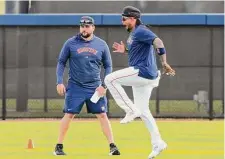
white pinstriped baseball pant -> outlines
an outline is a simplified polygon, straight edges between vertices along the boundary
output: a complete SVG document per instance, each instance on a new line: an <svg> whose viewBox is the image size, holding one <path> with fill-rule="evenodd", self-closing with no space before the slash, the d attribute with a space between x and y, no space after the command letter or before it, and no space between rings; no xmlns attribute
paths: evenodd
<svg viewBox="0 0 225 159"><path fill-rule="evenodd" d="M157 87L161 76L159 70L159 75L156 79L152 80L146 79L139 76L138 77L139 70L132 67L127 67L129 68L122 69L114 72L110 74L105 77L105 83L111 94L119 107L120 107L127 113L130 111L135 111L139 110L141 113L141 119L143 120L151 135L153 144L159 140L161 139L159 131L154 118L153 117L149 109L149 101L153 88ZM127 95L123 87L121 86L132 86L134 101L134 102L131 101Z"/></svg>

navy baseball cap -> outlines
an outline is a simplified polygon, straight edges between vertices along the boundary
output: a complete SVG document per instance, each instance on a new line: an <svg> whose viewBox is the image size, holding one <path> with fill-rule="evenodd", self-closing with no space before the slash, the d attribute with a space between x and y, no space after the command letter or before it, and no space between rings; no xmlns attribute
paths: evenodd
<svg viewBox="0 0 225 159"><path fill-rule="evenodd" d="M92 17L88 16L83 16L82 18L81 16L80 23L82 25L89 24L93 24L94 26L94 19Z"/></svg>
<svg viewBox="0 0 225 159"><path fill-rule="evenodd" d="M129 17L133 17L137 19L139 19L141 15L141 11L139 9L132 6L127 6L123 8L123 11L122 16Z"/></svg>

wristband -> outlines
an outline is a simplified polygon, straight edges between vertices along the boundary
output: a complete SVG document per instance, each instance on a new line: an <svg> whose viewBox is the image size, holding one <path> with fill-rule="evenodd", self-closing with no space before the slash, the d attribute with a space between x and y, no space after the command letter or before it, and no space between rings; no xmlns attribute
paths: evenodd
<svg viewBox="0 0 225 159"><path fill-rule="evenodd" d="M107 89L107 86L104 84L101 85L101 86L106 89Z"/></svg>
<svg viewBox="0 0 225 159"><path fill-rule="evenodd" d="M162 55L166 53L166 52L165 48L156 48L156 53L157 51L158 55Z"/></svg>

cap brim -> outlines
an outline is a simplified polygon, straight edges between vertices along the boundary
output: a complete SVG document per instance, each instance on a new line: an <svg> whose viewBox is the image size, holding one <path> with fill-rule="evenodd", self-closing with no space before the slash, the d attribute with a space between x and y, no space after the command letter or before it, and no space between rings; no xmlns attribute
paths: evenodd
<svg viewBox="0 0 225 159"><path fill-rule="evenodd" d="M122 16L129 17L133 17L130 15L126 14L122 14Z"/></svg>

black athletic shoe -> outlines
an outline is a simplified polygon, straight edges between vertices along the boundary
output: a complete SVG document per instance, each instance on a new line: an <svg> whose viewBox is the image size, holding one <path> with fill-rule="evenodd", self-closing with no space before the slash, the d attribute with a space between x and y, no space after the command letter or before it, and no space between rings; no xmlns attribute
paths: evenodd
<svg viewBox="0 0 225 159"><path fill-rule="evenodd" d="M66 155L63 150L63 144L57 144L55 148L55 151L52 153L55 155Z"/></svg>
<svg viewBox="0 0 225 159"><path fill-rule="evenodd" d="M118 149L115 144L110 144L110 151L109 155L120 155L120 153Z"/></svg>

